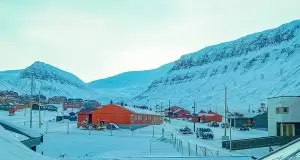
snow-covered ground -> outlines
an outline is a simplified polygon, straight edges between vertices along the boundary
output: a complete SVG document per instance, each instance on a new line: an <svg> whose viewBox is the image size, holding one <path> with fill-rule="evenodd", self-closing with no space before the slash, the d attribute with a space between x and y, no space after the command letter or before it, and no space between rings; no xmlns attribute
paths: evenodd
<svg viewBox="0 0 300 160"><path fill-rule="evenodd" d="M152 129L141 130L137 130L132 133L130 130L114 130L111 137L110 131L89 131L76 128L76 122L58 122L52 121L57 114L56 112L45 112L41 112L42 122L43 124L41 128L38 127L38 112L33 112L33 130L44 133L44 143L38 146L38 152L51 157L57 158L64 153L66 158L81 159L85 157L98 159L96 157L114 157L143 156L164 156L164 155L181 156L169 143L161 142L152 137ZM28 128L29 126L29 110L25 115L24 111L17 112L15 116L8 116L8 112L0 111L0 115L1 119L10 121ZM69 124L69 134L67 134L68 126ZM158 135L158 132L154 133Z"/></svg>
<svg viewBox="0 0 300 160"><path fill-rule="evenodd" d="M192 149L193 150L195 150L195 145L197 144L198 146L205 147L210 150L211 150L211 155L214 155L218 153L218 155L227 155L244 156L242 155L254 156L259 157L268 153L270 149L266 148L259 148L255 149L243 150L229 152L229 151L222 148L222 137L224 134L224 129L223 129L219 127L217 128L211 127L215 137L214 140L198 139L196 138L195 134L189 135L182 135L177 132L180 128L185 128L183 127L187 126L192 129L193 129L193 123L186 121L172 119L170 124L167 125L168 130L173 132L177 138L178 138L184 141L186 146L187 146L189 141ZM268 136L267 131L265 131L257 130L253 129L249 131L241 131L238 129L232 128L232 138L233 140L250 138L263 137ZM203 123L196 123L196 128L200 127L204 127L207 128L207 124ZM229 128L227 131L227 135L229 136Z"/></svg>
<svg viewBox="0 0 300 160"><path fill-rule="evenodd" d="M51 160L51 158L44 156L41 155L41 154L33 152L32 150L28 148L20 142L24 137L20 139L19 135L16 135L11 132L6 130L0 125L0 159L7 160Z"/></svg>
<svg viewBox="0 0 300 160"><path fill-rule="evenodd" d="M108 130L104 131L90 131L78 129L76 126L76 122L70 122L66 121L62 122L55 122L55 117L58 112L41 112L42 122L41 128L38 127L38 113L36 110L33 114L33 130L44 134L44 143L38 146L37 152L53 158L59 158L60 155L65 155L65 159L75 160L82 159L103 159L103 157L109 159L113 157L132 157L144 157L146 156L163 157L167 156L172 157L189 156L189 149L188 145L190 145L190 156L204 156L204 148L207 156L257 156L259 157L268 153L268 149L264 148L248 150L234 151L230 152L221 147L221 138L225 131L221 128L212 128L215 135L215 140L209 140L197 139L195 135L182 135L177 132L178 128L182 128L187 125L191 128L193 128L193 123L185 121L172 119L170 124L166 123L162 125L150 126L133 131L125 129L113 130L112 133ZM23 111L18 111L15 116L8 116L7 111L0 111L0 119L7 120L16 124L29 128L29 109L25 115L24 109ZM238 130L232 130L232 139L236 139L258 137L267 136L267 131L252 130L248 132L242 132ZM169 141L174 138L182 140L183 148L179 151L175 144ZM196 127L207 127L207 124L196 124ZM164 135L166 139L161 139L162 135L162 128L164 128ZM196 144L198 149L196 154Z"/></svg>

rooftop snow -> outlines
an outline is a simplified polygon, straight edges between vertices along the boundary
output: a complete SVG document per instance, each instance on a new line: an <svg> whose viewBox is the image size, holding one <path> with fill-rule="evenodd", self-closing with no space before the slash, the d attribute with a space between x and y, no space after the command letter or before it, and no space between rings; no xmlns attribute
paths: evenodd
<svg viewBox="0 0 300 160"><path fill-rule="evenodd" d="M139 114L155 115L161 115L157 113L149 110L136 108L128 106L119 106L126 109L132 112Z"/></svg>

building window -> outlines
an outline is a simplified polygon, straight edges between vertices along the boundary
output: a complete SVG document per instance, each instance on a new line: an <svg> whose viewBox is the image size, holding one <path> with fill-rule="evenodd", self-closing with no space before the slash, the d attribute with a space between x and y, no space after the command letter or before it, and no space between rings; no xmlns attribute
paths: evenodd
<svg viewBox="0 0 300 160"><path fill-rule="evenodd" d="M289 112L289 108L287 107L277 107L276 110L276 114L288 114Z"/></svg>

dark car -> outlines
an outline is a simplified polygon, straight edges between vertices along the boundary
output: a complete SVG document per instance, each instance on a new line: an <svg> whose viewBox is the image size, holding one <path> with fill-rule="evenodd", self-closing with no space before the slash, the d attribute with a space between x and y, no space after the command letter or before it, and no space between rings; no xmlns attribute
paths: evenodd
<svg viewBox="0 0 300 160"><path fill-rule="evenodd" d="M178 131L182 134L193 134L193 133L190 128L186 127L181 129Z"/></svg>
<svg viewBox="0 0 300 160"><path fill-rule="evenodd" d="M219 124L218 123L213 121L213 122L208 123L208 126L211 127L219 127Z"/></svg>
<svg viewBox="0 0 300 160"><path fill-rule="evenodd" d="M240 129L242 131L249 131L250 130L248 126L247 125L243 125Z"/></svg>
<svg viewBox="0 0 300 160"><path fill-rule="evenodd" d="M214 135L211 129L209 128L197 128L196 134L197 138L201 138L200 137L204 139L213 139L214 137Z"/></svg>
<svg viewBox="0 0 300 160"><path fill-rule="evenodd" d="M222 123L221 126L222 128L226 128L224 127L228 128L230 127L229 124L229 123Z"/></svg>

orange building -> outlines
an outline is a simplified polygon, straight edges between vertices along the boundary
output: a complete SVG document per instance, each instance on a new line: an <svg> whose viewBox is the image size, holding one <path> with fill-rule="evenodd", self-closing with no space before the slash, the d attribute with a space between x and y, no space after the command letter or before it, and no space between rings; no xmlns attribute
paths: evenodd
<svg viewBox="0 0 300 160"><path fill-rule="evenodd" d="M118 125L119 127L124 128L134 128L143 127L149 125L158 124L162 124L163 120L162 116L154 112L149 110L136 108L127 106L123 106L112 104L110 104L99 108L85 108L81 110L78 114L78 126L77 124L78 128L84 120L88 120L89 122L93 124L98 124L100 120L101 121L103 120L106 124L109 123L114 123Z"/></svg>

